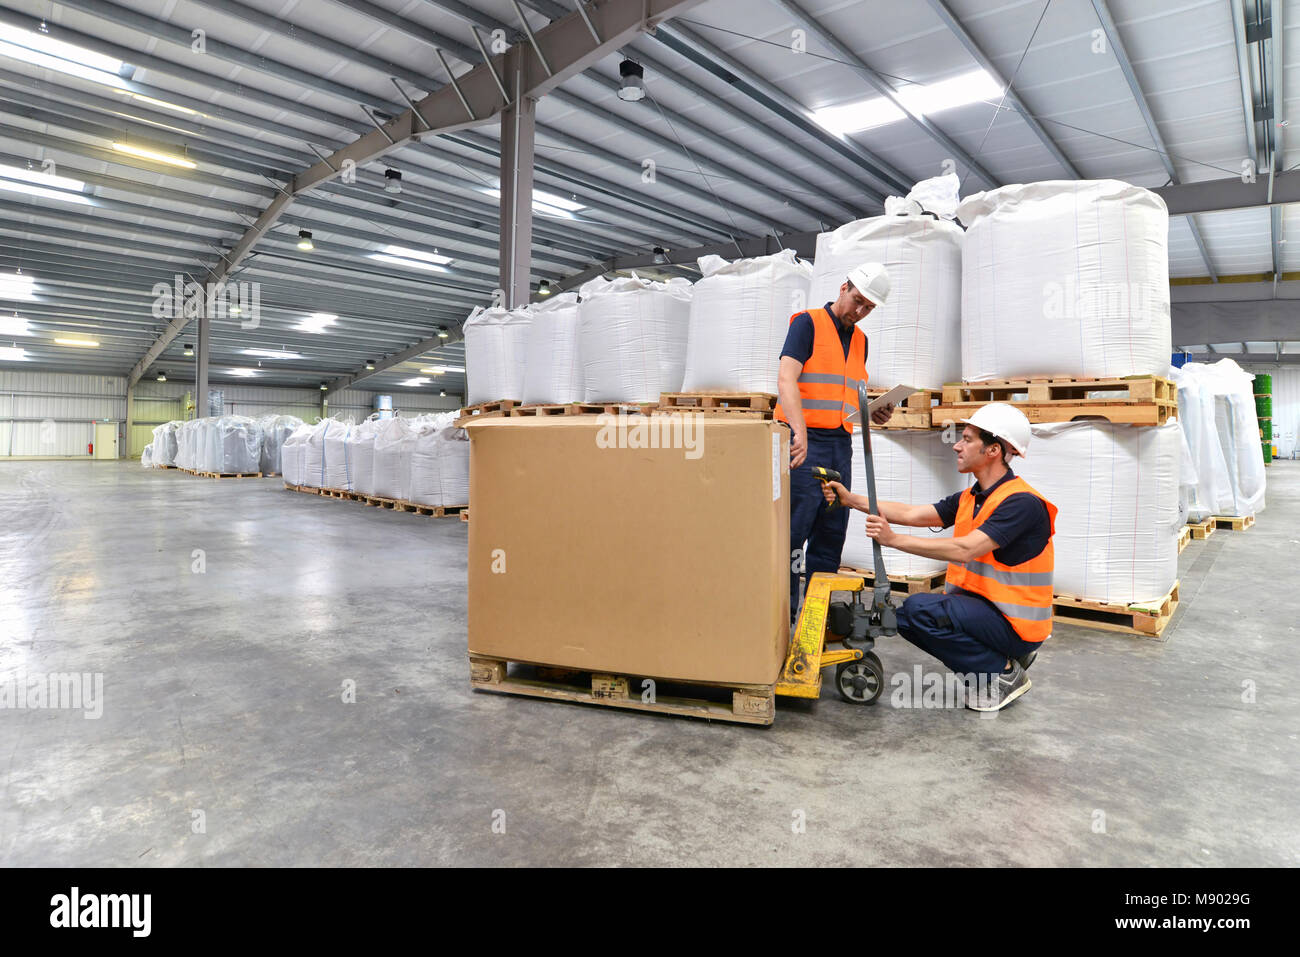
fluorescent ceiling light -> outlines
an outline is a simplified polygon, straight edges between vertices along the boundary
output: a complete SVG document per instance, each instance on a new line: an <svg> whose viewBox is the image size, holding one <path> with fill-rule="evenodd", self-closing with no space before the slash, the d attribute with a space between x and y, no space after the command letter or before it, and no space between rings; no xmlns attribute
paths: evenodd
<svg viewBox="0 0 1300 957"><path fill-rule="evenodd" d="M300 331L304 331L318 334L325 332L327 327L333 324L338 318L336 314L314 313L302 319L295 328Z"/></svg>
<svg viewBox="0 0 1300 957"><path fill-rule="evenodd" d="M0 335L9 336L24 336L32 334L27 319L15 315L13 316L0 316Z"/></svg>
<svg viewBox="0 0 1300 957"><path fill-rule="evenodd" d="M147 104L174 111L187 115L202 115L197 111L190 108L160 100L137 93L131 92L131 98Z"/></svg>
<svg viewBox="0 0 1300 957"><path fill-rule="evenodd" d="M9 361L21 361L27 357L24 349L16 347L0 347L0 360Z"/></svg>
<svg viewBox="0 0 1300 957"><path fill-rule="evenodd" d="M447 264L453 261L451 257L435 253L431 253L404 247L392 245L386 245L381 252L394 256L425 261L434 264Z"/></svg>
<svg viewBox="0 0 1300 957"><path fill-rule="evenodd" d="M56 337L53 342L61 345L93 348L99 346L99 342L94 340L86 339L76 339L72 338Z"/></svg>
<svg viewBox="0 0 1300 957"><path fill-rule="evenodd" d="M51 188L78 191L84 190L85 183L71 178L54 175L38 170L0 164L0 177L21 181Z"/></svg>
<svg viewBox="0 0 1300 957"><path fill-rule="evenodd" d="M371 253L368 258L393 265L442 273L450 272L445 267L432 263L379 253Z"/></svg>
<svg viewBox="0 0 1300 957"><path fill-rule="evenodd" d="M461 367L445 366L431 366L433 367L421 368L419 371L426 374L442 374L448 372L466 372L465 368Z"/></svg>
<svg viewBox="0 0 1300 957"><path fill-rule="evenodd" d="M190 169L196 168L197 164L185 158L140 147L127 143L114 142L112 146L114 150L142 158Z"/></svg>
<svg viewBox="0 0 1300 957"><path fill-rule="evenodd" d="M90 199L84 194L57 189L47 188L0 178L0 190L6 190L19 192L39 197L83 205L91 205Z"/></svg>
<svg viewBox="0 0 1300 957"><path fill-rule="evenodd" d="M913 112L926 116L956 107L995 98L1003 93L1002 87L983 70L976 70L950 79L927 85L915 84L906 86L896 91L899 99ZM814 111L814 118L817 123L832 132L843 135L882 126L905 118L906 113L888 98L882 96L863 101L824 108Z"/></svg>
<svg viewBox="0 0 1300 957"><path fill-rule="evenodd" d="M429 384L432 380L425 378L420 378L418 377L405 380L399 383L401 386L408 387L415 387Z"/></svg>
<svg viewBox="0 0 1300 957"><path fill-rule="evenodd" d="M1300 342L1292 341L1283 341L1281 344L1281 350L1282 354L1295 354L1300 353Z"/></svg>
<svg viewBox="0 0 1300 957"><path fill-rule="evenodd" d="M587 208L582 204L572 201L560 196L542 191L534 190L532 204L534 211L560 218L573 219L572 213ZM479 191L499 199L501 194L499 187L484 187Z"/></svg>
<svg viewBox="0 0 1300 957"><path fill-rule="evenodd" d="M301 355L297 353L285 351L254 349L244 349L241 354L276 359L302 359Z"/></svg>
<svg viewBox="0 0 1300 957"><path fill-rule="evenodd" d="M0 56L6 56L40 67L117 88L125 88L126 82L119 74L123 67L122 61L39 33L0 23Z"/></svg>
<svg viewBox="0 0 1300 957"><path fill-rule="evenodd" d="M34 291L34 280L31 276L14 273L0 273L0 299L21 300L31 300L35 298Z"/></svg>
<svg viewBox="0 0 1300 957"><path fill-rule="evenodd" d="M1277 350L1276 344L1271 341L1249 341L1245 343L1247 353L1254 354L1275 354Z"/></svg>
<svg viewBox="0 0 1300 957"><path fill-rule="evenodd" d="M225 371L229 375L239 377L253 377L258 374L256 370L245 368L232 368Z"/></svg>

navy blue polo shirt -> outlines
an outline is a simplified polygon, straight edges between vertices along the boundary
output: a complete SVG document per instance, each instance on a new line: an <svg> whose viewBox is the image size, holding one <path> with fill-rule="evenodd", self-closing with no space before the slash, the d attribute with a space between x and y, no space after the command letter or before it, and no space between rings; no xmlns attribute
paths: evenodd
<svg viewBox="0 0 1300 957"><path fill-rule="evenodd" d="M995 560L1006 565L1018 565L1038 556L1046 546L1051 536L1050 516L1043 502L1036 496L1026 492L1009 495L997 508L996 512L979 527L997 546L992 553ZM933 504L945 529L955 524L961 493L956 493ZM982 490L977 483L973 488L975 497L974 514L978 514L989 494L1001 485L1015 477L1013 471L1009 470L987 490Z"/></svg>
<svg viewBox="0 0 1300 957"><path fill-rule="evenodd" d="M809 313L805 312L799 314L791 321L781 353L782 357L788 356L795 359L802 364L806 363L813 353L815 337L815 325ZM851 442L851 435L842 428L829 429L808 427L806 431L810 442L818 440L841 443ZM824 307L835 322L836 329L839 334L845 357L848 358L853 334L856 326L852 325L845 329L834 314L832 302L827 302Z"/></svg>

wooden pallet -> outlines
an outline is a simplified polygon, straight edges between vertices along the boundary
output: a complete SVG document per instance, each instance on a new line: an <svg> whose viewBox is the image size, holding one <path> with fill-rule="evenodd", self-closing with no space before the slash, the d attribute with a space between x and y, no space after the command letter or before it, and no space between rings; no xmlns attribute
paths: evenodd
<svg viewBox="0 0 1300 957"><path fill-rule="evenodd" d="M321 496L344 500L356 500L360 497L358 493L349 490L333 488L320 488L318 492Z"/></svg>
<svg viewBox="0 0 1300 957"><path fill-rule="evenodd" d="M1078 419L1099 418L1118 424L1161 425L1177 414L1176 385L1167 378L1147 375L1118 378L1053 377L997 380L977 383L953 383L944 385L941 404L931 411L935 426L969 416L976 409L989 402L1004 402L1019 408L1032 423L1066 422Z"/></svg>
<svg viewBox="0 0 1300 957"><path fill-rule="evenodd" d="M320 495L321 489L305 486L297 485L286 482L284 485L285 490L288 490L303 493Z"/></svg>
<svg viewBox="0 0 1300 957"><path fill-rule="evenodd" d="M1198 523L1189 522L1186 526L1194 540L1203 540L1208 538L1216 531L1217 527L1213 519L1208 519Z"/></svg>
<svg viewBox="0 0 1300 957"><path fill-rule="evenodd" d="M946 583L946 570L927 575L913 576L888 575L892 592L909 595L913 594L942 593ZM847 566L841 566L839 573L863 577L869 587L874 584L874 571Z"/></svg>
<svg viewBox="0 0 1300 957"><path fill-rule="evenodd" d="M902 406L896 407L890 419L883 426L872 423L872 429L896 430L901 429L923 429L928 430L934 427L933 409L941 402L942 394L937 390L921 390L907 397ZM888 389L868 389L868 394L873 400L884 394Z"/></svg>
<svg viewBox="0 0 1300 957"><path fill-rule="evenodd" d="M452 423L457 427L461 427L466 423L478 417L499 416L510 416L519 404L516 400L498 400L490 402L480 403L460 409L458 418Z"/></svg>
<svg viewBox="0 0 1300 957"><path fill-rule="evenodd" d="M541 404L515 406L510 414L514 416L561 416L607 414L649 414L657 409L657 403L619 403L615 402L600 403Z"/></svg>
<svg viewBox="0 0 1300 957"><path fill-rule="evenodd" d="M483 691L537 697L663 714L694 717L754 725L772 725L775 715L774 685L737 685L692 683L656 678L656 693L650 701L643 700L644 678L626 675L572 670L550 666L539 666L470 654L471 688ZM684 691L701 697L682 697L660 693L664 691Z"/></svg>
<svg viewBox="0 0 1300 957"><path fill-rule="evenodd" d="M1171 619L1179 604L1179 582L1175 582L1170 592L1157 602L1130 605L1083 600L1067 596L1056 596L1053 601L1054 621L1080 627L1112 631L1152 638L1159 637Z"/></svg>
<svg viewBox="0 0 1300 957"><path fill-rule="evenodd" d="M1187 546L1191 539L1191 529L1189 525L1185 525L1180 529L1178 543L1178 552L1181 553Z"/></svg>
<svg viewBox="0 0 1300 957"><path fill-rule="evenodd" d="M1242 517L1230 516L1214 516L1210 519L1218 529L1230 529L1238 531L1243 531L1253 526L1255 522L1255 515Z"/></svg>
<svg viewBox="0 0 1300 957"><path fill-rule="evenodd" d="M353 493L355 500L362 502L366 505L398 511L410 512L431 517L445 517L458 515L467 510L469 505L453 506L435 506L407 501L368 495Z"/></svg>
<svg viewBox="0 0 1300 957"><path fill-rule="evenodd" d="M155 468L165 470L180 470L179 467L172 465L156 465Z"/></svg>
<svg viewBox="0 0 1300 957"><path fill-rule="evenodd" d="M734 415L769 420L773 418L778 396L768 393L748 392L701 391L697 392L679 392L661 393L657 409L661 412L684 413L689 412Z"/></svg>
<svg viewBox="0 0 1300 957"><path fill-rule="evenodd" d="M246 473L219 473L204 471L192 471L189 473L201 477L221 479L224 478L263 478L262 472Z"/></svg>

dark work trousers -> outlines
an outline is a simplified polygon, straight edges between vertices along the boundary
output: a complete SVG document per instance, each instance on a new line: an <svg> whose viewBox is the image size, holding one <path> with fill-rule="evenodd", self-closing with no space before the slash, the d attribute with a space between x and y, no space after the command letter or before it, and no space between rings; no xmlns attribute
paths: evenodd
<svg viewBox="0 0 1300 957"><path fill-rule="evenodd" d="M1003 671L1007 660L1021 657L1040 647L1042 642L1026 642L1017 635L1009 621L987 599L960 590L950 594L915 594L908 597L898 612L899 635L940 660L953 672L959 674L992 674Z"/></svg>
<svg viewBox="0 0 1300 957"><path fill-rule="evenodd" d="M841 435L828 437L808 429L808 453L803 464L791 472L791 523L790 546L792 550L791 577L791 614L793 620L797 620L800 603L799 585L801 564L808 579L816 572L838 572L851 509L842 505L831 512L822 492L822 485L811 473L812 466L819 466L837 471L845 488L852 489L852 436L840 429ZM800 563L797 551L802 547L804 561Z"/></svg>

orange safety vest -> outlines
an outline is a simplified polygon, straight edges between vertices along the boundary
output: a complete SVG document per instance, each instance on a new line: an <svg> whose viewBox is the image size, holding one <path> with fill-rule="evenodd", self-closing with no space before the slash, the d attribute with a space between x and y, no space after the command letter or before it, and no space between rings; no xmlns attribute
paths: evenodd
<svg viewBox="0 0 1300 957"><path fill-rule="evenodd" d="M996 560L992 552L964 563L948 564L946 591L952 592L959 588L984 597L993 603L1008 620L1018 635L1027 642L1039 642L1050 636L1052 628L1054 549L1050 535L1054 535L1057 508L1020 477L1013 477L996 488L988 497L977 516L974 511L975 495L969 487L961 494L955 524L955 537L961 537L980 527L995 511L998 505L1012 494L1027 492L1040 499L1048 510L1050 526L1049 540L1040 554L1018 565L1006 565Z"/></svg>
<svg viewBox="0 0 1300 957"><path fill-rule="evenodd" d="M833 429L840 427L852 433L853 425L847 418L858 411L858 383L868 381L865 367L866 338L860 329L854 328L848 356L845 356L836 321L824 307L806 310L814 324L813 352L803 365L798 381L799 392L806 426L810 428ZM779 402L775 410L776 419L789 422ZM802 313L791 316L791 323Z"/></svg>

